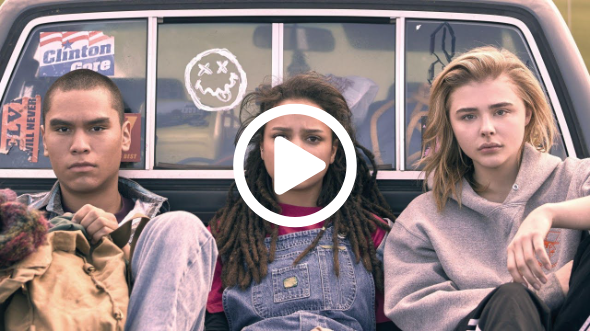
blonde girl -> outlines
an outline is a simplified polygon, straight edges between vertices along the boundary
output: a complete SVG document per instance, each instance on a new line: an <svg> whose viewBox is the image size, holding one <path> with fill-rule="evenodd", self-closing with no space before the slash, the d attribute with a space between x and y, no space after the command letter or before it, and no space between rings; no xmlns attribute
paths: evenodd
<svg viewBox="0 0 590 331"><path fill-rule="evenodd" d="M428 119L424 137L424 148L431 151L423 160L426 183L432 190L416 198L400 216L387 239L384 258L385 272L385 312L402 330L519 330L568 329L573 321L578 329L585 323L590 311L579 296L588 289L588 240L581 243L584 233L578 229L590 228L590 161L569 158L564 161L549 154L556 131L552 114L541 87L531 71L511 52L483 46L455 58L437 77L432 86ZM553 324L551 313L558 317Z"/></svg>

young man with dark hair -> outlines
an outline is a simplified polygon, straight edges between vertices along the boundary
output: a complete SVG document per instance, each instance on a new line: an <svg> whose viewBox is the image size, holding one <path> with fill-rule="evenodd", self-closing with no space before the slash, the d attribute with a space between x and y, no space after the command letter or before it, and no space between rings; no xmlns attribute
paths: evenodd
<svg viewBox="0 0 590 331"><path fill-rule="evenodd" d="M134 232L139 220L131 220L138 212L152 218L139 237L132 259L132 277L133 283L126 325L126 330L203 330L207 295L210 289L217 253L215 242L198 217L186 212L168 212L169 206L166 198L156 195L130 180L118 176L122 152L128 150L130 145L130 123L124 120L123 100L120 91L110 79L90 70L80 69L71 72L59 78L48 90L43 105L44 122L42 128L44 154L48 156L58 180L49 192L22 195L18 199L32 208L46 211L48 219L69 212L73 213L72 221L83 225L94 243L115 230L122 224L130 221ZM129 244L123 249L129 259Z"/></svg>

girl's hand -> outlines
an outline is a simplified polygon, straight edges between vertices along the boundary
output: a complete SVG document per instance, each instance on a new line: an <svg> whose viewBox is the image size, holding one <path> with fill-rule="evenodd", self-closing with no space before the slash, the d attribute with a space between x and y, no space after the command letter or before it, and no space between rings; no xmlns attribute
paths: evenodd
<svg viewBox="0 0 590 331"><path fill-rule="evenodd" d="M539 260L547 270L551 268L551 263L544 246L544 240L552 225L554 217L549 204L534 209L524 220L512 241L508 246L507 254L507 267L515 282L521 283L526 286L531 285L538 290L541 288L541 283L545 284L547 279L538 262Z"/></svg>

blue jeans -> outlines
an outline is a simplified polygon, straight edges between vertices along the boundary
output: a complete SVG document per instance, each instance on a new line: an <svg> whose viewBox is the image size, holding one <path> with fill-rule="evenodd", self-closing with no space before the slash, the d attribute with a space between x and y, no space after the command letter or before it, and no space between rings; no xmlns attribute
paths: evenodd
<svg viewBox="0 0 590 331"><path fill-rule="evenodd" d="M149 222L141 234L132 259L132 271L133 285L125 330L203 330L207 297L211 287L215 263L218 255L215 241L200 219L188 212L169 212L156 217Z"/></svg>

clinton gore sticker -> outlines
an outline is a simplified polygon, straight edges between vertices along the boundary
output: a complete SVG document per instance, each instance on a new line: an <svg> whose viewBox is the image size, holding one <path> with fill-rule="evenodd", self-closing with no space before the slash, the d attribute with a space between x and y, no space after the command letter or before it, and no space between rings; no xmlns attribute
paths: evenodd
<svg viewBox="0 0 590 331"><path fill-rule="evenodd" d="M39 46L34 58L39 62L39 77L58 77L77 69L89 69L107 76L114 76L114 68L115 38L106 35L100 31L68 31L64 32L41 32Z"/></svg>

